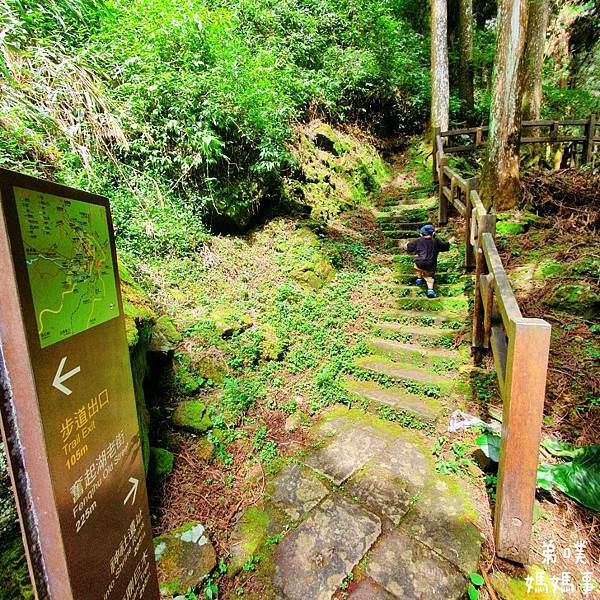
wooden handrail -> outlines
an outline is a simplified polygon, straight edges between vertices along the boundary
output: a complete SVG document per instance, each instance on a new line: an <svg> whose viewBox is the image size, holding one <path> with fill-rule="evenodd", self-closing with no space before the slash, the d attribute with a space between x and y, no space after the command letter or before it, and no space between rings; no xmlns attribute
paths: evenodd
<svg viewBox="0 0 600 600"><path fill-rule="evenodd" d="M521 142L527 144L572 144L581 147L581 163L585 164L591 161L596 146L600 144L600 138L597 134L597 116L593 114L586 119L547 120L524 121L521 125ZM488 125L479 127L463 128L436 132L436 150L434 155L437 160L447 154L458 154L469 152L488 143L486 137L489 131ZM560 127L582 127L580 135L559 135ZM455 144L450 141L457 136L472 138L466 143ZM549 132L542 134L538 131L543 128L549 128ZM530 135L529 129L533 129L533 135Z"/></svg>
<svg viewBox="0 0 600 600"><path fill-rule="evenodd" d="M494 524L496 552L500 557L525 564L528 560L533 518L533 507L545 393L551 327L545 320L524 318L495 244L496 215L486 210L477 190L479 182L478 177L466 178L447 164L444 132L436 131L434 137L433 169L439 186L439 223L446 224L450 206L465 217L465 267L475 269L475 299L473 313L472 347L475 355L490 349L494 360L503 407L503 422ZM583 161L591 159L596 131L595 118L566 124L586 125ZM553 141L561 139L557 135L557 122L525 122L525 127L550 126ZM446 132L457 135L474 133L476 141L482 143L484 128Z"/></svg>

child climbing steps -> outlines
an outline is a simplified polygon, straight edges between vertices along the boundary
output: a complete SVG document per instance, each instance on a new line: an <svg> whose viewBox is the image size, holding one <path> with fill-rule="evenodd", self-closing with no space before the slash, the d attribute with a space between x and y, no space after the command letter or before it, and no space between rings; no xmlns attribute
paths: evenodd
<svg viewBox="0 0 600 600"><path fill-rule="evenodd" d="M425 224L419 231L420 237L405 244L406 251L415 255L416 285L421 285L426 282L427 288L427 297L432 298L437 297L434 288L435 273L437 268L437 258L439 253L448 251L450 248L450 244L454 242L454 237L448 241L444 241L436 237L436 231L434 226L430 224Z"/></svg>

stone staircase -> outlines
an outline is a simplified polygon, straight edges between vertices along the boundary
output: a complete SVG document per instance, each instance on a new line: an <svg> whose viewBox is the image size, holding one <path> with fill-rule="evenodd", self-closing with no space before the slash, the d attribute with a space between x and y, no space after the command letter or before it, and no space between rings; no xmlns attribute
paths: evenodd
<svg viewBox="0 0 600 600"><path fill-rule="evenodd" d="M343 598L348 600L425 599L457 600L465 597L469 574L477 569L482 537L474 522L477 516L464 484L436 472L432 447L434 437L424 435L468 388L468 348L455 347L456 330L465 319L468 302L465 291L470 282L456 267L461 262L457 249L440 256L439 299L427 299L424 290L413 285L412 258L399 252L394 258L395 301L389 312L381 317L367 342L370 354L356 359L354 373L345 380L346 390L376 410L337 408L327 414L313 432L315 444L298 463L289 464L267 485L268 495L262 510L267 514L271 535L287 521L289 531L272 551L265 571L268 583L261 597L295 600ZM412 191L383 206L375 215L385 233L390 252L396 254L398 241L415 236L434 208L427 191ZM380 407L414 419L414 428L378 416Z"/></svg>

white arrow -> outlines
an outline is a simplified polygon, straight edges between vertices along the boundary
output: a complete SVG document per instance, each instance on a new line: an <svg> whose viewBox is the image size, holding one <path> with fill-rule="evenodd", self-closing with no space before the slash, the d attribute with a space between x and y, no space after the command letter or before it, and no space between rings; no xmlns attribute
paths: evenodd
<svg viewBox="0 0 600 600"><path fill-rule="evenodd" d="M52 385L54 387L66 395L71 395L72 390L63 385L63 383L81 371L80 365L66 373L62 373L64 368L68 357L63 357L54 378Z"/></svg>
<svg viewBox="0 0 600 600"><path fill-rule="evenodd" d="M129 481L132 485L132 487L125 499L123 503L124 504L126 504L130 497L133 495L132 504L134 504L139 484L139 480L135 478L131 477Z"/></svg>

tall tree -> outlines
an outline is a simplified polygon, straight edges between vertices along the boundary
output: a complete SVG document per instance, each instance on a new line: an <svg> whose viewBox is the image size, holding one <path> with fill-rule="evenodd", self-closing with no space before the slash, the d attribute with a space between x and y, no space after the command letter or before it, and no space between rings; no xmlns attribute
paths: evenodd
<svg viewBox="0 0 600 600"><path fill-rule="evenodd" d="M527 20L527 0L499 0L498 7L497 34L489 125L489 136L487 154L482 173L481 193L483 201L488 206L492 204L499 210L505 210L516 206L520 196L519 159L521 115L521 86L520 69L523 53Z"/></svg>
<svg viewBox="0 0 600 600"><path fill-rule="evenodd" d="M528 17L522 71L523 83L522 116L523 120L538 120L540 116L542 96L542 76L547 32L550 10L549 0L528 0Z"/></svg>
<svg viewBox="0 0 600 600"><path fill-rule="evenodd" d="M468 121L472 118L474 107L473 84L473 0L460 0L459 19L459 92L462 103L462 109L463 115Z"/></svg>
<svg viewBox="0 0 600 600"><path fill-rule="evenodd" d="M449 77L447 35L447 0L432 0L431 5L431 81L432 93L431 124L432 128L448 129L449 119Z"/></svg>

